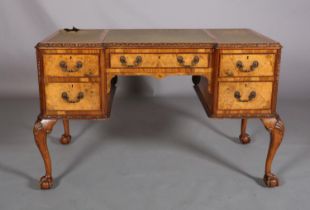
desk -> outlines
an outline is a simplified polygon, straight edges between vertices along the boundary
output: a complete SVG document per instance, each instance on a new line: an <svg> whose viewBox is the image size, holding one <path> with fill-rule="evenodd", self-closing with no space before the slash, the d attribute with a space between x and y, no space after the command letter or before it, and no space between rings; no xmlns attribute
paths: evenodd
<svg viewBox="0 0 310 210"><path fill-rule="evenodd" d="M63 120L64 132L60 140L62 144L69 144L71 139L69 128L69 119L101 119L110 117L111 105L117 82L117 76L151 76L159 79L167 76L186 75L192 75L195 90L208 116L214 118L241 118L241 133L239 137L241 143L246 144L250 142L250 136L246 133L247 118L259 118L270 134L270 142L265 167L264 181L267 187L274 187L279 185L278 177L271 172L272 162L284 135L284 125L276 111L281 45L275 41L250 29L204 29L124 30L81 30L74 28L60 30L37 44L36 49L40 99L40 113L33 129L35 141L40 151L44 161L46 173L40 180L41 189L50 189L53 185L51 161L47 144L47 135L59 119Z"/></svg>

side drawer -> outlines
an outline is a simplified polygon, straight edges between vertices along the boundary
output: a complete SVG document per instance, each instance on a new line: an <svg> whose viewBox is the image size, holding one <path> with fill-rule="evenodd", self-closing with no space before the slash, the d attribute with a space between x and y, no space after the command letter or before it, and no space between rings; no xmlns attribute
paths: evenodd
<svg viewBox="0 0 310 210"><path fill-rule="evenodd" d="M100 87L99 83L47 83L45 86L45 93L46 111L86 111L99 110L101 109L100 92Z"/></svg>
<svg viewBox="0 0 310 210"><path fill-rule="evenodd" d="M158 67L167 68L182 68L186 67L197 68L205 68L209 67L209 54L201 54L203 53L197 54L177 54L171 53L167 54L159 53L155 54L149 53L150 54L143 53L137 54L139 53L110 53L110 68L128 68L132 67L139 68L154 68Z"/></svg>
<svg viewBox="0 0 310 210"><path fill-rule="evenodd" d="M95 76L99 76L99 55L93 54L43 54L43 61L44 73L46 76L65 77L74 77Z"/></svg>
<svg viewBox="0 0 310 210"><path fill-rule="evenodd" d="M275 58L275 54L221 54L220 57L220 72L219 70L220 77L240 77L261 76L274 76Z"/></svg>
<svg viewBox="0 0 310 210"><path fill-rule="evenodd" d="M267 110L271 109L272 102L272 98L273 82L219 82L218 99L218 110Z"/></svg>

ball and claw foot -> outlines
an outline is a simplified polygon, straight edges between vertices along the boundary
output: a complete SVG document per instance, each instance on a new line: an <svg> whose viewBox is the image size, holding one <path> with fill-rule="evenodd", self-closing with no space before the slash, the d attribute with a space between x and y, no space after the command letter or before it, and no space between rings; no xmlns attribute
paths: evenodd
<svg viewBox="0 0 310 210"><path fill-rule="evenodd" d="M63 134L60 140L61 144L64 144L65 145L70 143L71 141L71 135L69 135Z"/></svg>
<svg viewBox="0 0 310 210"><path fill-rule="evenodd" d="M277 176L273 174L269 173L271 174L266 174L264 177L264 183L265 183L267 187L271 188L279 186L279 182Z"/></svg>
<svg viewBox="0 0 310 210"><path fill-rule="evenodd" d="M239 137L239 139L242 144L246 144L250 143L251 139L249 135L246 133L245 134L241 134Z"/></svg>
<svg viewBox="0 0 310 210"><path fill-rule="evenodd" d="M47 190L52 188L53 186L53 178L49 176L43 176L42 178L41 176L40 183L40 188L44 190Z"/></svg>

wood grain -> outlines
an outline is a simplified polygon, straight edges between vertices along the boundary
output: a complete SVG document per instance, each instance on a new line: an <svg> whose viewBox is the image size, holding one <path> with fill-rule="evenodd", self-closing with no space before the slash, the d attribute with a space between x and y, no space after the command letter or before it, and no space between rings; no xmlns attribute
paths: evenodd
<svg viewBox="0 0 310 210"><path fill-rule="evenodd" d="M219 74L220 72L220 77L241 77L262 76L273 76L274 72L275 60L275 54L222 54L220 60L220 67ZM251 66L254 62L258 62L258 67L253 70L251 70ZM240 68L237 68L237 62L241 62L244 67L242 71Z"/></svg>
<svg viewBox="0 0 310 210"><path fill-rule="evenodd" d="M43 57L44 68L44 72L46 76L65 77L73 77L94 76L98 76L99 74L99 57L98 55L80 54L44 54ZM68 67L67 66L68 71L74 71L72 72L67 72L63 70L60 66L60 62L64 62L66 63ZM82 63L82 67L78 69L76 67L77 62L81 62Z"/></svg>
<svg viewBox="0 0 310 210"><path fill-rule="evenodd" d="M111 68L128 68L120 63L120 57L123 56L125 57L129 65L132 65L137 57L137 56L141 56L142 60L141 64L134 68L178 68L183 67L178 63L177 58L177 56L182 56L184 59L186 65L190 65L192 60L193 60L194 56L198 56L199 58L199 63L192 67L197 68L207 68L209 65L209 55L207 54L160 54L162 53L154 54L151 53L147 54L138 53L126 54L114 54L114 53L110 55L111 57Z"/></svg>
<svg viewBox="0 0 310 210"><path fill-rule="evenodd" d="M57 110L100 110L100 99L101 101L99 90L99 83L49 83L45 85L46 97L46 107L48 111ZM85 95L79 102L73 103L69 103L61 97L63 92L66 92L71 100L75 100L75 99L81 91Z"/></svg>
<svg viewBox="0 0 310 210"><path fill-rule="evenodd" d="M253 110L254 109L258 110L263 109L271 109L272 87L273 83L271 82L232 82L219 82L219 94L218 109L223 110L242 110L249 109ZM252 91L256 91L256 97L252 100L248 102L241 102L236 99L234 95L236 91L239 91L241 95L241 100L248 100L249 96Z"/></svg>

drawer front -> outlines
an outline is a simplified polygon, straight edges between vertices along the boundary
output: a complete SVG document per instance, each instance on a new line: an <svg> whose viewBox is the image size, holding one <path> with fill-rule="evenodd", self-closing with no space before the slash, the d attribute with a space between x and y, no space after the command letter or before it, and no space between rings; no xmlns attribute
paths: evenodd
<svg viewBox="0 0 310 210"><path fill-rule="evenodd" d="M96 110L100 110L100 94L99 83L49 83L45 85L46 108L49 111L61 110L68 111L75 111L80 110L85 111Z"/></svg>
<svg viewBox="0 0 310 210"><path fill-rule="evenodd" d="M110 64L111 68L154 68L158 67L167 68L207 68L209 65L209 54L164 54L160 53L156 54L144 54L132 53L124 54L112 53L110 56Z"/></svg>
<svg viewBox="0 0 310 210"><path fill-rule="evenodd" d="M273 76L274 72L275 60L275 54L221 54L220 59L220 77L238 77L259 76Z"/></svg>
<svg viewBox="0 0 310 210"><path fill-rule="evenodd" d="M273 82L219 82L218 105L218 110L238 110L259 109L271 109L272 98Z"/></svg>
<svg viewBox="0 0 310 210"><path fill-rule="evenodd" d="M73 54L44 54L43 57L44 72L46 76L64 77L74 77L95 76L99 76L99 55L79 54L81 55Z"/></svg>

